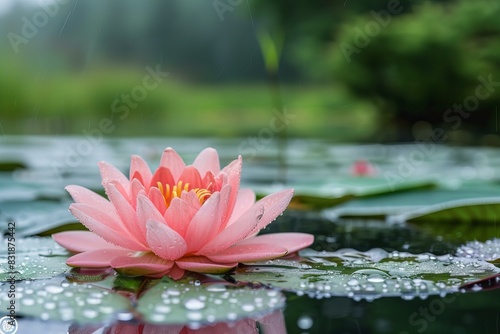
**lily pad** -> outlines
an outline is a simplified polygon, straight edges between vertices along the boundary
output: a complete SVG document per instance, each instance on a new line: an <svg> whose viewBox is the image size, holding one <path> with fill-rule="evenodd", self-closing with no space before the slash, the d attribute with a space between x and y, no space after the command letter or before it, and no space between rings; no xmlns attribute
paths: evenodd
<svg viewBox="0 0 500 334"><path fill-rule="evenodd" d="M494 238L485 242L475 241L466 243L465 245L459 247L456 252L457 256L482 260L492 262L497 262L500 258L500 238Z"/></svg>
<svg viewBox="0 0 500 334"><path fill-rule="evenodd" d="M9 258L8 247L12 247L13 243L9 243L6 237L2 242L2 249L0 253L0 282L5 282L12 279L17 280L50 278L66 272L70 269L66 264L66 259L69 257L67 251L54 242L51 238L16 238L15 243L15 255L16 259L14 264L9 263Z"/></svg>
<svg viewBox="0 0 500 334"><path fill-rule="evenodd" d="M325 214L330 220L335 220L341 218L351 218L355 217L384 219L388 216L395 216L405 214L417 210L421 210L440 203L446 203L451 201L477 198L496 197L500 191L500 187L496 184L489 182L481 181L483 182L463 182L458 185L451 186L447 185L442 185L436 189L417 189L412 191L382 194L378 196L356 198L346 203L343 203L326 211Z"/></svg>
<svg viewBox="0 0 500 334"><path fill-rule="evenodd" d="M381 249L374 249L367 252L360 252L350 249L346 249L335 252L320 252L308 251L303 253L308 257L291 264L280 260L267 262L238 269L233 277L239 282L256 282L302 295L307 294L311 296L324 298L334 296L351 297L357 300L362 299L372 300L376 298L398 296L408 300L416 297L425 298L430 295L442 295L459 291L460 286L469 282L499 273L500 269L489 263L473 259L455 257L448 255L438 257L431 254L414 255L409 253L399 252L389 253Z"/></svg>
<svg viewBox="0 0 500 334"><path fill-rule="evenodd" d="M292 206L296 208L319 208L330 207L357 198L361 198L379 195L397 193L422 189L434 188L436 185L434 181L427 179L419 179L402 181L396 185L389 184L385 178L341 177L343 178L330 178L326 180L301 182L296 181L286 185L295 189L295 195L292 201ZM260 198L283 188L285 188L280 186L266 188L253 186Z"/></svg>
<svg viewBox="0 0 500 334"><path fill-rule="evenodd" d="M124 320L129 320L133 317L130 312L131 304L128 298L123 297L119 294L109 290L89 284L70 283L63 277L55 277L47 280L28 280L16 283L16 313L21 316L34 317L45 321L49 320L56 321L75 321L80 323L99 322L121 319ZM2 304L8 304L10 300L7 293L3 293L9 289L9 284L5 284L0 286L2 293ZM112 281L114 276L107 279Z"/></svg>
<svg viewBox="0 0 500 334"><path fill-rule="evenodd" d="M141 313L144 320L149 323L160 324L189 324L196 327L207 324L223 321L233 321L244 318L261 316L283 307L285 303L284 295L275 290L240 288L233 288L221 283L209 284L202 284L196 281L190 284L175 282L164 278L161 282L149 290L139 299L137 311Z"/></svg>
<svg viewBox="0 0 500 334"><path fill-rule="evenodd" d="M412 222L432 222L439 223L456 222L479 223L486 223L495 224L497 220L498 212L500 212L500 197L489 197L487 198L475 198L452 201L426 207L409 212L404 214L391 217L389 220L401 222L405 221Z"/></svg>

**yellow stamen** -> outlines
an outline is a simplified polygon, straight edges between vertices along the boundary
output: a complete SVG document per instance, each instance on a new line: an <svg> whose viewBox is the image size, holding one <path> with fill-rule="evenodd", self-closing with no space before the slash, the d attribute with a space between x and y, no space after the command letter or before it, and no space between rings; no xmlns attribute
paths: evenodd
<svg viewBox="0 0 500 334"><path fill-rule="evenodd" d="M181 198L182 192L194 191L201 205L211 196L212 192L209 190L204 188L200 188L190 189L190 184L188 183L183 184L183 181L179 181L177 184L171 187L168 183L164 185L157 181L157 187L161 194L162 194L167 208L169 207L172 200L177 197Z"/></svg>

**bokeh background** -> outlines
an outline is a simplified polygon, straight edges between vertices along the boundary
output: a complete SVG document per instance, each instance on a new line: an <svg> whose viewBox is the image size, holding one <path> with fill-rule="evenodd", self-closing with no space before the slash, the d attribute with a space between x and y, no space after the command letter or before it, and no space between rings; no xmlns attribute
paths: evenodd
<svg viewBox="0 0 500 334"><path fill-rule="evenodd" d="M125 0L1 0L0 5L0 131L4 134L86 135L127 136L213 137L284 136L303 138L319 137L334 142L409 142L431 138L436 127L446 131L446 143L465 145L500 145L497 122L500 92L500 3L496 0L458 0L438 1L400 0L332 1L198 0L147 1Z"/></svg>

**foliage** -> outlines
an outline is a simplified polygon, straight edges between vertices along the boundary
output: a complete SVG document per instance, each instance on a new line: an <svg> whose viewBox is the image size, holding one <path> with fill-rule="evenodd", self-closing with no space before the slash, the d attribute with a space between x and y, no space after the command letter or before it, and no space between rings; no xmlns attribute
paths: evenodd
<svg viewBox="0 0 500 334"><path fill-rule="evenodd" d="M500 91L496 88L499 77L500 49L497 41L500 36L500 22L497 18L500 13L500 4L486 1L471 2L467 1L460 1L451 5L425 4L415 9L412 15L404 15L396 14L377 19L373 14L358 17L351 21L344 23L338 34L338 41L329 51L328 62L331 76L343 83L360 98L368 98L376 103L381 111L396 112L402 132L411 133L409 126L420 119L439 125L445 123L447 129L456 130L464 123L464 127L475 130L484 128L484 124L493 124L495 107L500 101ZM464 104L462 113L446 111L454 107L454 104ZM490 87L484 87L484 81L494 81ZM478 94L476 88L481 86L481 90ZM472 102L475 96L479 103ZM487 97L480 98L479 93Z"/></svg>

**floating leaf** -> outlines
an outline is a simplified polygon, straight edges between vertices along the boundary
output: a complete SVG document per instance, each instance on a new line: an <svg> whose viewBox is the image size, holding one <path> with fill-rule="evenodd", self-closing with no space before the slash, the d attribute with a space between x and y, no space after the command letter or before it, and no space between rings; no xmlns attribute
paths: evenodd
<svg viewBox="0 0 500 334"><path fill-rule="evenodd" d="M16 290L16 312L18 315L38 318L44 321L50 320L55 321L76 321L80 323L100 322L118 319L129 320L134 317L130 313L131 304L128 299L110 290L105 289L89 284L80 284L68 282L65 278L59 277L55 277L50 279L41 280L17 282L15 286ZM10 284L4 284L0 286L2 292L1 297L2 304L7 304L11 300L6 292L8 292ZM115 277L109 277L108 280L113 280Z"/></svg>
<svg viewBox="0 0 500 334"><path fill-rule="evenodd" d="M69 257L67 251L58 245L50 238L16 238L15 243L10 243L6 237L2 242L2 249L0 253L0 281L4 282L13 278L16 280L50 278L66 272L70 269L66 264L66 259ZM9 263L9 257L8 248L13 246L15 244L15 263Z"/></svg>
<svg viewBox="0 0 500 334"><path fill-rule="evenodd" d="M482 223L488 223L495 224L498 218L500 210L500 197L492 197L490 198L478 198L459 200L443 203L419 209L400 215L391 217L390 221L426 222L442 223L453 222Z"/></svg>
<svg viewBox="0 0 500 334"><path fill-rule="evenodd" d="M394 185L389 184L385 178L342 177L344 178L330 178L326 180L319 180L315 182L303 182L296 181L291 184L287 184L287 187L291 187L295 189L295 195L291 202L297 208L318 208L329 207L357 198L361 198L379 195L388 194L431 188L435 187L435 183L431 180L426 179L412 180L406 180ZM281 189L283 187L258 187L252 186L260 197Z"/></svg>
<svg viewBox="0 0 500 334"><path fill-rule="evenodd" d="M356 198L326 211L325 214L331 220L335 220L341 218L351 218L355 217L383 219L388 216L395 216L404 214L412 211L419 210L441 203L446 203L451 201L471 199L475 198L494 197L498 195L500 191L500 187L490 182L464 182L458 187L447 187L443 186L436 189L417 189L412 191L382 194L378 196Z"/></svg>
<svg viewBox="0 0 500 334"><path fill-rule="evenodd" d="M283 296L278 291L272 290L241 288L235 289L219 283L201 285L200 281L190 284L175 282L164 278L161 282L148 291L139 299L137 309L142 315L146 322L158 324L188 324L195 326L223 321L233 321L244 318L262 315L283 307L285 301Z"/></svg>
<svg viewBox="0 0 500 334"><path fill-rule="evenodd" d="M457 256L482 260L487 261L495 262L500 259L500 241L499 237L494 239L488 240L485 242L481 242L477 241L469 242L464 245L459 247L456 252Z"/></svg>
<svg viewBox="0 0 500 334"><path fill-rule="evenodd" d="M459 291L459 287L468 282L498 273L500 269L486 262L471 259L454 257L449 255L437 257L431 254L416 255L400 252L389 253L381 249L374 249L367 252L360 252L350 249L335 252L319 252L307 251L307 257L291 268L283 269L282 262L268 261L264 264L239 268L234 276L237 281L248 282L257 282L300 294L306 294L316 297L346 296L358 299L366 299L370 300L382 297L399 296L405 299L412 299L416 297L425 298L430 295L440 295Z"/></svg>

